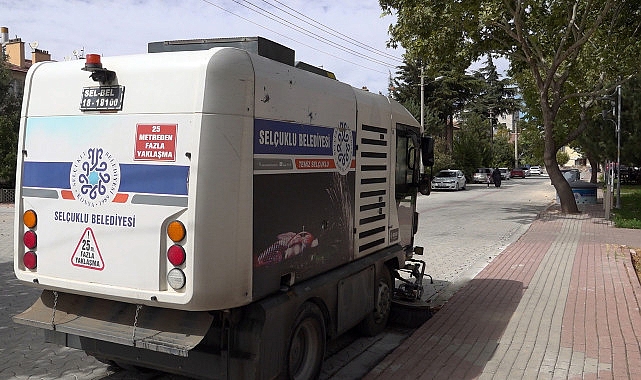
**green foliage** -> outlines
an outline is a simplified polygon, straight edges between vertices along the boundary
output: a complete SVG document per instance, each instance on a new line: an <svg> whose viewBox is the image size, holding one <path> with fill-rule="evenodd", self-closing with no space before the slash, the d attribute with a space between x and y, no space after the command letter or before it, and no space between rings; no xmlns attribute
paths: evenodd
<svg viewBox="0 0 641 380"><path fill-rule="evenodd" d="M621 163L630 166L641 166L641 75L637 74L632 79L622 86L622 109L621 132Z"/></svg>
<svg viewBox="0 0 641 380"><path fill-rule="evenodd" d="M628 186L624 185L621 189L621 208L613 210L614 215L613 220L616 227L623 228L630 228L641 229L641 186Z"/></svg>
<svg viewBox="0 0 641 380"><path fill-rule="evenodd" d="M544 148L543 133L542 127L538 124L538 120L532 118L528 116L519 121L519 133L518 140L519 160L521 165L527 164L540 163L544 162L543 157Z"/></svg>
<svg viewBox="0 0 641 380"><path fill-rule="evenodd" d="M480 86L478 95L468 105L467 110L478 113L492 120L493 124L496 125L498 118L508 114L512 114L519 109L519 101L515 98L516 92L516 88L513 82L510 78L506 78L500 79L496 67L493 62L491 55L489 55L485 65L473 74L479 80Z"/></svg>
<svg viewBox="0 0 641 380"><path fill-rule="evenodd" d="M21 103L12 92L11 87L11 77L4 60L0 59L0 186L13 187L15 180L16 156L19 128Z"/></svg>
<svg viewBox="0 0 641 380"><path fill-rule="evenodd" d="M570 159L569 154L567 153L563 150L559 150L556 155L556 159L559 165L561 166L565 166L568 162Z"/></svg>
<svg viewBox="0 0 641 380"><path fill-rule="evenodd" d="M477 167L488 167L492 165L492 149L490 133L489 134L490 126L489 121L477 113L470 112L462 114L461 119L460 130L455 134L455 138L453 144L453 158L457 167L464 171L467 177L471 177Z"/></svg>
<svg viewBox="0 0 641 380"><path fill-rule="evenodd" d="M496 126L497 117L516 110L513 87L508 79L501 80L490 57L486 65L473 75L466 75L452 71L440 72L439 78L425 77L425 110L424 115L425 133L440 138L436 145L435 170L457 168L462 170L470 177L477 167L502 166L512 166L514 152L512 146L508 143L509 133L504 127L498 127L501 135L496 137L492 146L491 122ZM416 118L420 120L420 64L411 62L399 68L398 77L392 81L392 96L407 108ZM452 145L448 147L446 129L448 125L447 120L457 113L460 129L453 134Z"/></svg>
<svg viewBox="0 0 641 380"><path fill-rule="evenodd" d="M495 139L492 147L493 155L493 167L514 167L514 146L505 139Z"/></svg>
<svg viewBox="0 0 641 380"><path fill-rule="evenodd" d="M453 153L453 158L456 163L456 168L462 170L470 180L476 168L484 166L482 164L484 151L480 146L474 134L466 130L464 131L460 131L456 135L454 142Z"/></svg>
<svg viewBox="0 0 641 380"><path fill-rule="evenodd" d="M481 79L474 76L465 74L463 70L454 70L451 65L444 65L442 70L438 72L438 76L431 76L424 72L424 81L425 126L428 132L435 136L440 135L445 137L447 122L452 116L466 108L469 103L479 95L484 85ZM406 60L406 63L397 70L397 76L393 81L391 96L404 105L414 115L416 119L420 121L421 88L420 84L422 60Z"/></svg>
<svg viewBox="0 0 641 380"><path fill-rule="evenodd" d="M384 12L397 15L397 23L390 27L391 45L400 44L406 49L406 56L431 64L433 72L437 72L443 64L465 68L481 56L492 54L504 55L510 62L512 75L517 81L536 126L542 126L543 158L547 168L556 168L556 153L559 147L569 144L587 129L591 109L598 98L612 89L618 80L636 73L641 64L641 30L638 23L641 13L637 0L598 0L587 2L578 2L574 0L543 1L529 0L510 2L500 0L441 2L430 2L419 0L378 0ZM562 211L578 212L570 187L560 176L555 176L553 181L561 200Z"/></svg>
<svg viewBox="0 0 641 380"><path fill-rule="evenodd" d="M436 137L434 141L435 145L435 162L433 168L435 172L445 169L455 169L457 168L456 164L453 159L451 154L447 152L447 150L445 146L447 143L445 139L440 137Z"/></svg>

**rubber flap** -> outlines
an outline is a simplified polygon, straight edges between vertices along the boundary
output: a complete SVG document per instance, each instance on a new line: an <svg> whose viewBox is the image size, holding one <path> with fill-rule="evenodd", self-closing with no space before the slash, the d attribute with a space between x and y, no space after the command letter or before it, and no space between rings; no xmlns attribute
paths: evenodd
<svg viewBox="0 0 641 380"><path fill-rule="evenodd" d="M58 292L57 302L52 291L44 291L32 306L22 313L13 317L14 322L27 325L124 345L186 357L189 351L201 341L211 325L213 318L208 312L193 312L136 305L120 302Z"/></svg>

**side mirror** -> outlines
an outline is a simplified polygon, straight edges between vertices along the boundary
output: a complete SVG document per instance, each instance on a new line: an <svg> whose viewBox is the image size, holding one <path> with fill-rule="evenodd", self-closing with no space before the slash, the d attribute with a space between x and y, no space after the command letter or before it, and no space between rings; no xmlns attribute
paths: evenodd
<svg viewBox="0 0 641 380"><path fill-rule="evenodd" d="M422 162L424 167L432 167L434 164L434 139L430 136L423 136L421 139L421 154Z"/></svg>

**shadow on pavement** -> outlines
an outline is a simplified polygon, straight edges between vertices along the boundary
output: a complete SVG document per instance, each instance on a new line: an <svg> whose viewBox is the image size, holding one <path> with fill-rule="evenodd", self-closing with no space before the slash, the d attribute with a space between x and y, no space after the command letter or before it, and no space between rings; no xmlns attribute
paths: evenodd
<svg viewBox="0 0 641 380"><path fill-rule="evenodd" d="M397 349L383 360L371 373L381 375L393 367L395 372L404 373L405 364L412 367L410 373L421 373L430 378L443 378L472 379L478 377L487 363L491 360L498 345L498 341L504 332L521 299L525 289L522 282L502 279L473 279L468 285L458 291L433 317L420 327ZM460 359L452 360L452 356Z"/></svg>
<svg viewBox="0 0 641 380"><path fill-rule="evenodd" d="M517 207L502 207L502 210L510 215L504 219L508 220L524 225L528 225L532 223L537 217L542 210L541 205L537 204L527 204Z"/></svg>

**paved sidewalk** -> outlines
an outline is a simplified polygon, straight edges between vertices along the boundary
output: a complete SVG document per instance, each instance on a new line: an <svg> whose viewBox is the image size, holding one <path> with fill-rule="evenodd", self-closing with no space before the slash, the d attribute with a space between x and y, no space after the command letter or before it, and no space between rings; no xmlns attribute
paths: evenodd
<svg viewBox="0 0 641 380"><path fill-rule="evenodd" d="M641 288L630 259L630 247L641 248L641 231L615 228L603 218L602 205L589 205L578 215L563 215L554 207L543 212L524 235L497 257L467 285L456 293L436 315L417 330L368 374L365 379L625 379L641 379Z"/></svg>

